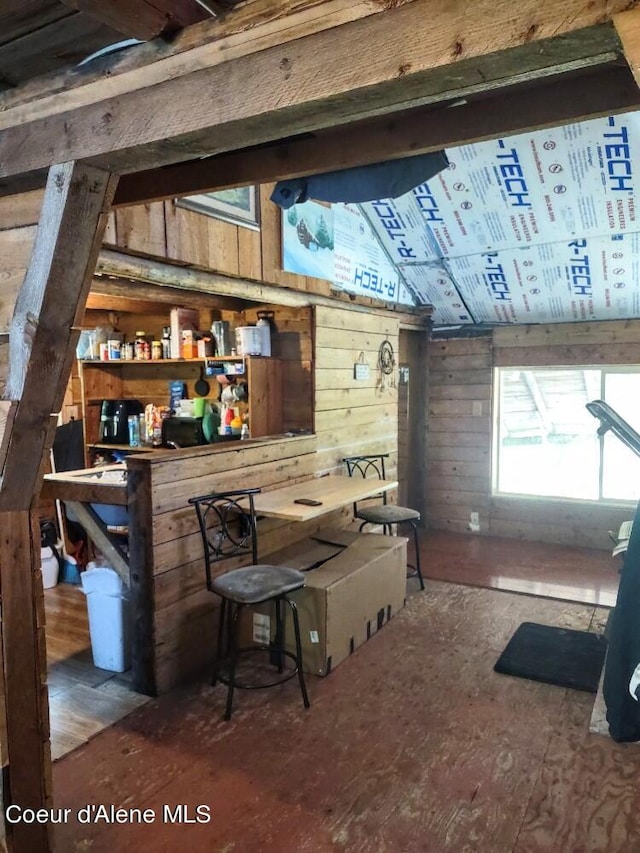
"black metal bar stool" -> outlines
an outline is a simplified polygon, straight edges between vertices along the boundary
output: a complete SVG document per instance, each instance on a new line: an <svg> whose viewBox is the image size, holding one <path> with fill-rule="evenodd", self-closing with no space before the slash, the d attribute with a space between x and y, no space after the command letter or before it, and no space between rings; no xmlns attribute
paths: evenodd
<svg viewBox="0 0 640 853"><path fill-rule="evenodd" d="M261 489L245 489L196 497L188 500L195 508L203 541L207 589L222 597L218 625L218 636L212 684L220 681L228 686L224 720L230 720L235 688L254 689L271 687L285 682L297 674L305 708L310 707L302 666L302 651L298 615L295 603L287 595L305 585L304 574L295 569L257 563L258 548L254 496ZM274 602L276 628L273 641L239 648L238 639L241 612L245 607L265 602ZM267 651L278 676L270 681L246 682L238 677L237 669L240 656L253 654ZM229 571L212 578L212 567L216 562L245 556L251 557L251 565ZM295 653L285 649L285 625L283 617L283 603L291 610L295 642ZM284 657L294 661L294 669L285 672ZM222 671L225 660L228 666L227 671Z"/></svg>
<svg viewBox="0 0 640 853"><path fill-rule="evenodd" d="M421 568L417 526L421 519L420 513L412 508L388 504L386 491L372 497L377 500L381 498L382 502L364 506L354 503L354 516L362 521L360 531L367 524L375 524L382 525L384 533L392 534L392 525L405 523L410 525L413 531L413 536L415 551L415 567L409 564L407 567L414 570L409 576L417 575L421 590L425 589ZM382 480L386 479L385 474L385 460L390 454L376 454L349 457L343 459L349 476L376 477Z"/></svg>

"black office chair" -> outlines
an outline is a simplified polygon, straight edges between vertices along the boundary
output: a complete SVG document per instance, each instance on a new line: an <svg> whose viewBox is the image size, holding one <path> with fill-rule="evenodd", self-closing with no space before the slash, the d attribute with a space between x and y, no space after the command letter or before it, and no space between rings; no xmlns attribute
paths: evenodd
<svg viewBox="0 0 640 853"><path fill-rule="evenodd" d="M195 508L203 541L207 589L222 597L218 625L218 638L212 683L220 681L228 686L225 719L230 719L235 688L251 689L271 687L283 683L297 674L305 708L310 706L302 668L302 651L297 606L287 595L305 585L304 573L288 567L257 564L257 535L254 496L261 489L246 489L196 497L188 500ZM256 644L238 649L239 617L244 607L264 603L274 602L276 629L273 641L263 645ZM276 666L279 677L266 683L242 683L236 671L239 656L257 652L269 652L270 662ZM295 637L295 653L285 650L283 603L290 607ZM251 557L251 564L212 577L212 565L225 560L247 557ZM290 671L284 671L283 660L284 656L294 661L295 667ZM226 658L228 670L222 673L222 665Z"/></svg>
<svg viewBox="0 0 640 853"><path fill-rule="evenodd" d="M392 525L406 523L412 527L415 550L415 566L407 566L413 570L410 576L417 575L421 590L425 589L421 568L417 526L421 519L420 513L412 508L388 504L386 491L375 497L383 502L369 505L354 503L354 516L362 521L360 531L367 524L375 524L382 525L384 533L392 534ZM350 477L360 475L364 478L373 477L385 480L385 460L390 454L376 454L349 457L343 459Z"/></svg>

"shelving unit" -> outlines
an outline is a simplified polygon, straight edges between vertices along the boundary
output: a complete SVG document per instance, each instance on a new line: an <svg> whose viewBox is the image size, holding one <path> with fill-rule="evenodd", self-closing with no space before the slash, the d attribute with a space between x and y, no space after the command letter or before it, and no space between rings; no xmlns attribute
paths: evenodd
<svg viewBox="0 0 640 853"><path fill-rule="evenodd" d="M194 385L204 371L205 361L234 367L234 372L227 373L229 381L246 381L248 388L248 412L251 436L258 437L280 434L284 431L282 375L282 365L279 359L254 356L230 356L201 359L124 360L83 360L79 364L85 447L96 447L99 443L100 406L103 399L137 399L144 405L151 403L158 405L169 405L169 383L178 380L186 384L188 398L196 397ZM215 375L205 376L210 388L209 399L218 401L220 394L219 385Z"/></svg>

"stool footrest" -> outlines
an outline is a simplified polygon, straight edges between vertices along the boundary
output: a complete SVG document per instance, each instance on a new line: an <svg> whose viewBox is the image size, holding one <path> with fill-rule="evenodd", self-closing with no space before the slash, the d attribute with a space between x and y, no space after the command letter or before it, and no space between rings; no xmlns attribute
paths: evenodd
<svg viewBox="0 0 640 853"><path fill-rule="evenodd" d="M277 663L272 662L278 657L291 659L296 665L292 668L277 674L277 679L266 682L254 683L241 682L242 674L236 670L233 686L240 689L262 689L276 686L289 680L298 674L298 668L295 654L284 649L279 649L269 646L254 645L248 647L244 647L237 650L237 667L241 658L259 654L268 655L271 660L263 666L277 667ZM229 686L229 678L223 669L227 661L223 660L219 662L221 669L216 672L215 680Z"/></svg>

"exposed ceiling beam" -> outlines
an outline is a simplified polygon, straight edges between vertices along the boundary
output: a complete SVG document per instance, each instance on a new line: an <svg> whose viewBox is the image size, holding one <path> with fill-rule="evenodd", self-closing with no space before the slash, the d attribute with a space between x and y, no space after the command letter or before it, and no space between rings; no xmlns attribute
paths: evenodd
<svg viewBox="0 0 640 853"><path fill-rule="evenodd" d="M423 108L343 126L339 128L249 150L242 150L125 176L120 181L113 206L123 206L251 184L256 184L384 161L492 138L640 108L640 90L625 65L601 69L588 73L537 83L520 92L512 91L453 107L435 109Z"/></svg>
<svg viewBox="0 0 640 853"><path fill-rule="evenodd" d="M430 306L409 306L399 305L396 309L381 301L335 290L330 297L236 277L228 276L193 267L182 266L177 270L176 265L154 259L129 255L108 249L101 250L96 267L97 276L92 285L93 292L109 293L113 287L118 295L126 295L130 279L139 284L146 283L156 285L158 295L155 301L166 301L159 294L170 289L174 304L180 304L179 294L191 304L198 293L222 297L230 297L246 302L271 303L285 306L298 307L312 305L323 305L334 308L339 303L353 310L370 313L373 306L377 313L426 317L433 313ZM125 279L126 283L117 284L116 279ZM227 300L221 307L229 307ZM100 276L113 277L106 280Z"/></svg>
<svg viewBox="0 0 640 853"><path fill-rule="evenodd" d="M176 35L170 42L161 39L134 47L84 66L31 79L10 92L0 94L0 129L7 110L17 110L10 123L25 122L67 110L70 102L77 108L156 85L162 82L303 37L384 11L384 7L365 0L290 0L276 3L272 0L252 0L224 17L192 26ZM400 6L415 0L396 0L394 5Z"/></svg>
<svg viewBox="0 0 640 853"><path fill-rule="evenodd" d="M527 0L519 6L517 27L510 4L481 0L473 5L473 22L466 19L463 37L457 4L417 0L406 5L291 42L189 73L145 89L75 109L62 93L59 98L69 109L17 126L10 126L12 109L0 116L4 129L0 135L0 178L40 169L52 162L69 160L79 156L123 174L262 143L355 120L552 76L564 71L609 63L622 49L612 24L594 24L625 6L625 0L599 0L588 5L581 1ZM521 19L533 22L526 32L522 32ZM354 50L354 45L366 45L366 50Z"/></svg>
<svg viewBox="0 0 640 853"><path fill-rule="evenodd" d="M209 17L202 7L194 0L141 0L60 0L72 9L86 13L127 37L135 38L145 41L153 39L161 35L168 34Z"/></svg>
<svg viewBox="0 0 640 853"><path fill-rule="evenodd" d="M101 275L93 279L86 309L99 309L119 312L150 313L157 312L160 305L181 305L187 300L190 306L222 310L241 311L247 307L248 301L235 296L221 296L216 294L193 291L186 293L184 289L167 286L159 287L154 284L141 281L129 281ZM173 268L174 279L180 277L181 273Z"/></svg>

